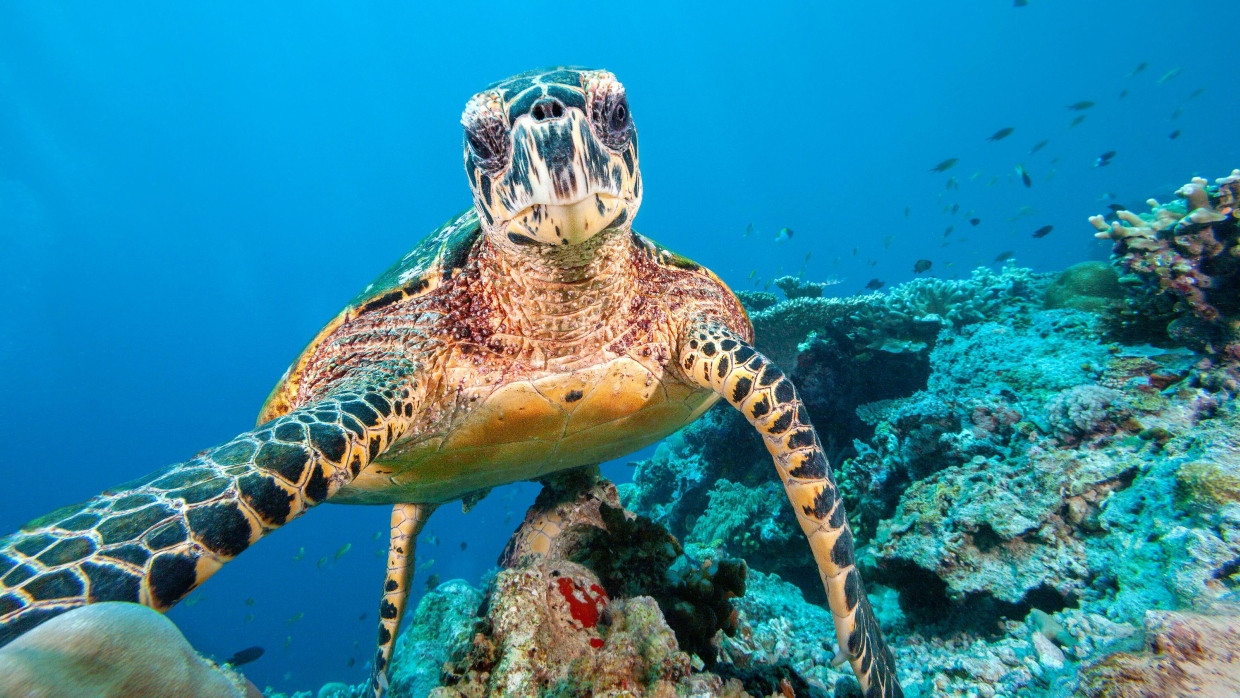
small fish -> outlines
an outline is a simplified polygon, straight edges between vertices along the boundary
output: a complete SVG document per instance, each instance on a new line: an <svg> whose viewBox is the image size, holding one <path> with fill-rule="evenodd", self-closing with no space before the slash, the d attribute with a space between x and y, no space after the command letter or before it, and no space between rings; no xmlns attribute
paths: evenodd
<svg viewBox="0 0 1240 698"><path fill-rule="evenodd" d="M467 542L465 541L461 541L460 544L460 550L464 552L467 548Z"/></svg>
<svg viewBox="0 0 1240 698"><path fill-rule="evenodd" d="M383 536L383 531L377 531L372 534L372 541L379 541Z"/></svg>
<svg viewBox="0 0 1240 698"><path fill-rule="evenodd" d="M882 243L882 247L885 249L889 249L894 239L894 235L888 235L883 239Z"/></svg>
<svg viewBox="0 0 1240 698"><path fill-rule="evenodd" d="M1082 123L1085 119L1085 115L1076 116L1070 124L1070 128L1077 126Z"/></svg>
<svg viewBox="0 0 1240 698"><path fill-rule="evenodd" d="M1178 138L1181 133L1182 132L1178 129L1170 133L1168 137L1170 140L1174 140Z"/></svg>
<svg viewBox="0 0 1240 698"><path fill-rule="evenodd" d="M954 225L950 225L944 230L943 237L947 237L951 235L951 234L954 230Z"/></svg>
<svg viewBox="0 0 1240 698"><path fill-rule="evenodd" d="M804 260L805 262L809 262L811 258L812 252L807 252L805 257Z"/></svg>
<svg viewBox="0 0 1240 698"><path fill-rule="evenodd" d="M994 261L1000 263L1008 260L1014 257L1014 251L1003 251L997 255Z"/></svg>
<svg viewBox="0 0 1240 698"><path fill-rule="evenodd" d="M1117 152L1112 150L1113 151L1107 151L1101 154L1096 160L1093 166L1095 168L1103 167L1109 165L1112 158L1114 158Z"/></svg>
<svg viewBox="0 0 1240 698"><path fill-rule="evenodd" d="M1127 210L1127 207L1121 204L1115 203L1111 203L1113 204L1108 204L1108 208L1113 212L1117 212L1123 210Z"/></svg>
<svg viewBox="0 0 1240 698"><path fill-rule="evenodd" d="M327 566L328 562L328 556L324 556L318 559L316 564L318 569L323 569Z"/></svg>
<svg viewBox="0 0 1240 698"><path fill-rule="evenodd" d="M1082 100L1067 106L1067 109L1074 111L1083 111L1095 106L1095 102L1087 100Z"/></svg>
<svg viewBox="0 0 1240 698"><path fill-rule="evenodd" d="M757 270L755 269L753 270L751 270L751 271L747 278L751 280L755 278L757 274Z"/></svg>
<svg viewBox="0 0 1240 698"><path fill-rule="evenodd" d="M933 172L944 172L952 168L960 160L957 158L949 158L942 161L928 171Z"/></svg>
<svg viewBox="0 0 1240 698"><path fill-rule="evenodd" d="M973 226L977 226L981 224L981 219L977 217L974 217L969 219L969 223Z"/></svg>
<svg viewBox="0 0 1240 698"><path fill-rule="evenodd" d="M285 637L283 644L283 649L287 651L291 647L292 641L291 635ZM286 674L286 680L291 679L291 674Z"/></svg>
<svg viewBox="0 0 1240 698"><path fill-rule="evenodd" d="M304 546L299 548L298 552L297 552L291 560L295 563L300 562L304 558L305 552Z"/></svg>
<svg viewBox="0 0 1240 698"><path fill-rule="evenodd" d="M1028 0L1014 0L1013 7L1024 7L1028 6Z"/></svg>
<svg viewBox="0 0 1240 698"><path fill-rule="evenodd" d="M1118 96L1119 99L1123 99L1127 97L1129 95L1129 91L1127 88L1123 89L1122 89Z"/></svg>
<svg viewBox="0 0 1240 698"><path fill-rule="evenodd" d="M1040 238L1044 237L1050 233L1053 229L1054 225L1044 225L1033 232L1032 237L1036 238Z"/></svg>
<svg viewBox="0 0 1240 698"><path fill-rule="evenodd" d="M249 597L244 600L244 604L249 607L251 607L255 605L255 600L253 597Z"/></svg>
<svg viewBox="0 0 1240 698"><path fill-rule="evenodd" d="M1016 166L1016 171L1025 187L1030 189L1032 186L1032 180L1029 174L1022 165Z"/></svg>
<svg viewBox="0 0 1240 698"><path fill-rule="evenodd" d="M953 176L948 179L945 186L945 190L959 190L959 183L957 179Z"/></svg>
<svg viewBox="0 0 1240 698"><path fill-rule="evenodd" d="M1187 98L1192 99L1197 97L1204 93L1205 89L1204 87L1195 89Z"/></svg>
<svg viewBox="0 0 1240 698"><path fill-rule="evenodd" d="M913 268L913 272L918 274L923 273L931 269L932 265L932 261L925 259L918 259Z"/></svg>
<svg viewBox="0 0 1240 698"><path fill-rule="evenodd" d="M1175 120L1182 115L1183 111L1183 107L1179 107L1175 109L1170 118L1171 120Z"/></svg>
<svg viewBox="0 0 1240 698"><path fill-rule="evenodd" d="M427 534L426 539L429 544L438 546L439 542L437 537L433 532Z"/></svg>
<svg viewBox="0 0 1240 698"><path fill-rule="evenodd" d="M238 651L224 662L234 667L238 667L254 661L261 657L265 651L262 647L257 646L253 646Z"/></svg>
<svg viewBox="0 0 1240 698"><path fill-rule="evenodd" d="M299 621L304 618L305 612L298 612L295 614L286 621L286 624L293 624Z"/></svg>
<svg viewBox="0 0 1240 698"><path fill-rule="evenodd" d="M748 223L743 237L747 237L751 236L754 231L754 227L752 223Z"/></svg>
<svg viewBox="0 0 1240 698"><path fill-rule="evenodd" d="M884 286L885 282L880 279L876 278L872 278L865 286L866 289L871 290L877 290Z"/></svg>
<svg viewBox="0 0 1240 698"><path fill-rule="evenodd" d="M794 230L784 227L780 229L775 238L777 243L783 243L791 240L794 234Z"/></svg>
<svg viewBox="0 0 1240 698"><path fill-rule="evenodd" d="M1004 127L993 133L987 140L992 141L999 141L1011 135L1015 131L1014 127Z"/></svg>
<svg viewBox="0 0 1240 698"><path fill-rule="evenodd" d="M423 570L428 569L435 564L435 558L429 558L416 567L419 570Z"/></svg>
<svg viewBox="0 0 1240 698"><path fill-rule="evenodd" d="M1179 75L1182 71L1182 69L1177 67L1172 69L1168 71L1161 77L1157 80L1157 84L1163 84Z"/></svg>
<svg viewBox="0 0 1240 698"><path fill-rule="evenodd" d="M367 617L368 614L365 612L363 612L359 614L358 619L360 621L364 621Z"/></svg>
<svg viewBox="0 0 1240 698"><path fill-rule="evenodd" d="M1000 177L998 175L994 175L988 184L988 186L992 186L994 185L999 181Z"/></svg>
<svg viewBox="0 0 1240 698"><path fill-rule="evenodd" d="M253 621L255 617L253 613L246 613L243 622L245 623L249 623Z"/></svg>
<svg viewBox="0 0 1240 698"><path fill-rule="evenodd" d="M204 601L207 597L201 594L197 594L181 602L181 605L188 607L193 607Z"/></svg>
<svg viewBox="0 0 1240 698"><path fill-rule="evenodd" d="M1034 145L1029 152L1030 155L1037 153L1047 145L1049 144L1049 139L1043 139Z"/></svg>
<svg viewBox="0 0 1240 698"><path fill-rule="evenodd" d="M1148 62L1142 61L1130 72L1129 77L1135 76L1144 71L1148 66Z"/></svg>
<svg viewBox="0 0 1240 698"><path fill-rule="evenodd" d="M335 552L333 557L334 561L339 561L344 555L348 553L351 548L351 543L346 543L342 546Z"/></svg>
<svg viewBox="0 0 1240 698"><path fill-rule="evenodd" d="M951 214L954 215L959 212L959 204L957 203L952 205L950 209Z"/></svg>
<svg viewBox="0 0 1240 698"><path fill-rule="evenodd" d="M904 210L904 216L906 219L910 217L911 212L911 208L907 206L906 206Z"/></svg>
<svg viewBox="0 0 1240 698"><path fill-rule="evenodd" d="M355 666L356 662L356 658L352 657L350 657L347 662L347 667L351 668Z"/></svg>
<svg viewBox="0 0 1240 698"><path fill-rule="evenodd" d="M426 580L425 584L425 588L427 591L431 591L439 586L440 582L439 576L436 574L430 574Z"/></svg>

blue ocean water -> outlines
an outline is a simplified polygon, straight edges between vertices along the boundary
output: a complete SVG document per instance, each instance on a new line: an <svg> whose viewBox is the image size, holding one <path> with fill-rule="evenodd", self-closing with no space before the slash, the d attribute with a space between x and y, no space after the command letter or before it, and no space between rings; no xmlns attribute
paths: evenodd
<svg viewBox="0 0 1240 698"><path fill-rule="evenodd" d="M1026 8L995 2L785 5L628 3L609 8L542 3L425 7L329 4L108 5L21 3L0 5L0 442L0 529L7 531L44 512L189 456L250 427L263 398L297 352L350 297L427 232L469 204L458 120L465 99L488 82L532 67L562 63L607 67L626 84L639 130L646 197L635 228L711 268L737 289L760 288L779 273L841 281L831 290L854 294L875 278L891 285L912 277L916 260L931 260L927 274L954 278L1009 251L1020 264L1047 271L1108 253L1084 220L1115 202L1138 208L1149 191L1170 193L1190 175L1221 176L1240 164L1234 121L1240 102L1232 80L1235 13L1215 3L1030 1ZM386 509L325 506L275 534L220 573L170 615L200 650L221 658L252 644L268 651L245 671L259 686L308 689L330 680L359 681L372 651ZM476 580L491 566L537 488L525 483L494 493L467 516L448 505L435 515L419 548L418 594L430 574ZM950 157L959 161L944 173L928 171ZM619 463L606 471L621 481L629 472Z"/></svg>

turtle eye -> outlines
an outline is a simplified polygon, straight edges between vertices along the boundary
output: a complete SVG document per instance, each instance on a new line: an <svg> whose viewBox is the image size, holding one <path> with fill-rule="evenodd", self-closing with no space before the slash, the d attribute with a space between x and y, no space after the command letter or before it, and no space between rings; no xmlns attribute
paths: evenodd
<svg viewBox="0 0 1240 698"><path fill-rule="evenodd" d="M596 130L604 144L610 148L618 150L626 145L631 135L631 116L625 95L619 91L612 91L604 97L595 102L592 116Z"/></svg>
<svg viewBox="0 0 1240 698"><path fill-rule="evenodd" d="M627 130L629 119L629 115L627 102L622 96L612 108L609 120L609 125L612 131L617 132L622 132Z"/></svg>
<svg viewBox="0 0 1240 698"><path fill-rule="evenodd" d="M471 152L480 167L493 171L502 168L507 158L507 138L502 125L491 119L483 119L466 127L465 132L466 141Z"/></svg>

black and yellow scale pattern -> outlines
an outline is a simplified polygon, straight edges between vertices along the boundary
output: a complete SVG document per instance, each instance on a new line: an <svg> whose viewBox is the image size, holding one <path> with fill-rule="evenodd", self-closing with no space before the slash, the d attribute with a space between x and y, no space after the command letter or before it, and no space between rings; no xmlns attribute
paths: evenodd
<svg viewBox="0 0 1240 698"><path fill-rule="evenodd" d="M84 604L107 601L136 602L164 612L260 538L332 496L404 433L415 411L408 376L413 366L343 380L328 396L184 461L108 491L86 502L64 507L27 524L17 533L0 538L0 647L54 616Z"/></svg>
<svg viewBox="0 0 1240 698"><path fill-rule="evenodd" d="M853 538L846 516L844 505L823 448L793 383L777 366L720 322L705 322L691 328L682 340L681 367L687 377L718 392L750 422L762 436L819 568L834 619L840 648L835 663L850 662L867 698L895 698L903 695L896 676L893 655L883 639L855 563Z"/></svg>

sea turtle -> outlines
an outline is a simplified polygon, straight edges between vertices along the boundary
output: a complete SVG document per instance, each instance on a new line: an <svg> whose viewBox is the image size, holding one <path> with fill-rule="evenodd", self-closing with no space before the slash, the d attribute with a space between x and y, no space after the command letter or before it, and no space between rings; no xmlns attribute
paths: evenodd
<svg viewBox="0 0 1240 698"><path fill-rule="evenodd" d="M636 135L623 85L602 69L556 68L517 74L472 96L463 112L464 162L475 205L438 228L360 294L308 344L268 397L254 429L184 461L40 518L0 541L0 645L61 612L92 602L123 599L166 610L258 539L322 502L393 505L391 535L372 688L381 693L410 578L415 538L436 506L504 484L616 458L651 443L694 421L721 396L739 410L761 434L809 542L825 585L839 643L838 663L849 660L867 696L901 696L890 651L884 643L854 562L853 541L837 486L807 411L790 379L752 346L752 326L736 297L714 273L636 233L630 228L643 196Z"/></svg>

